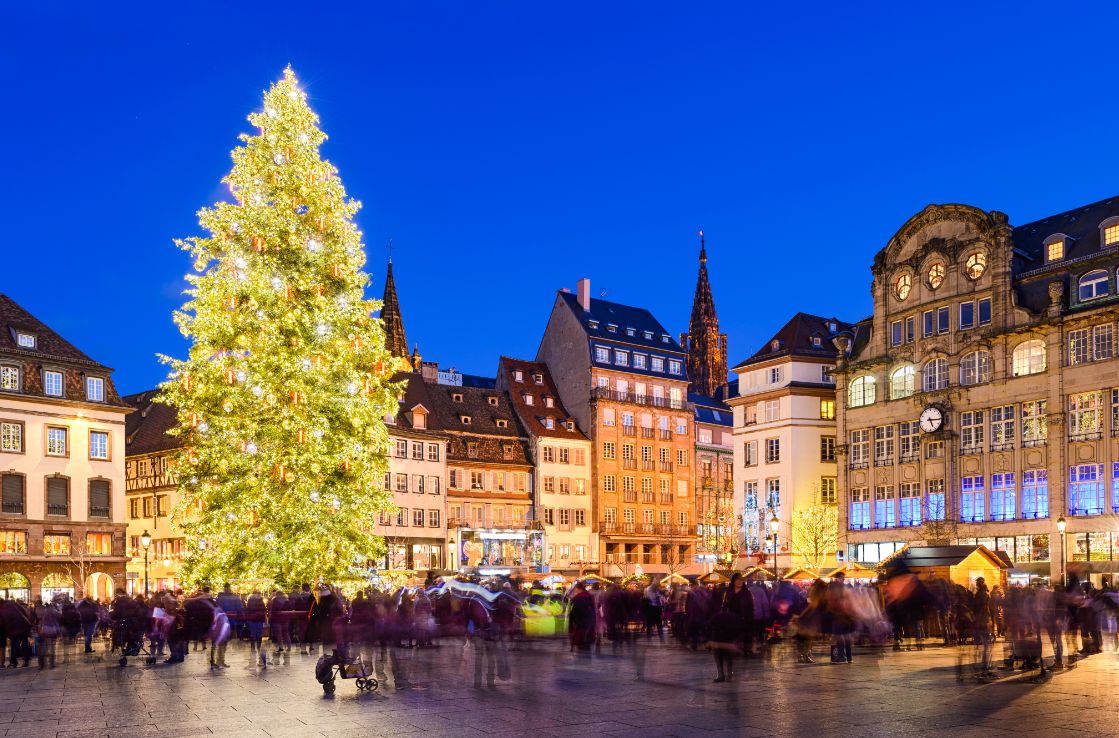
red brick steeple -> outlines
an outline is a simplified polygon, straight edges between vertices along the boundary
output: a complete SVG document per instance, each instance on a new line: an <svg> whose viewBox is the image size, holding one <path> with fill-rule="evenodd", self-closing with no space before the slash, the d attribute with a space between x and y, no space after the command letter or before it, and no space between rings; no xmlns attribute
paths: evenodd
<svg viewBox="0 0 1119 738"><path fill-rule="evenodd" d="M728 382L727 355L727 335L719 332L718 320L708 277L707 262L703 232L700 231L699 271L688 332L681 335L681 343L687 354L687 368L690 391L711 397L715 397L719 388Z"/></svg>

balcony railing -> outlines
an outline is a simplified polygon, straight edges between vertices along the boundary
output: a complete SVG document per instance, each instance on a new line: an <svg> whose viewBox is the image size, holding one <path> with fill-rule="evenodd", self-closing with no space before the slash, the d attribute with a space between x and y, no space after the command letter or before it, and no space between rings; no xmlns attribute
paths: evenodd
<svg viewBox="0 0 1119 738"><path fill-rule="evenodd" d="M650 427L641 427L641 437L651 439L655 437L655 429Z"/></svg>
<svg viewBox="0 0 1119 738"><path fill-rule="evenodd" d="M1045 446L1047 442L1047 438L1036 438L1032 439L1024 439L1022 442L1022 448L1029 448L1040 447Z"/></svg>
<svg viewBox="0 0 1119 738"><path fill-rule="evenodd" d="M592 398L652 407L665 408L676 410L690 410L694 408L693 404L685 401L639 394L632 392L620 392L603 387L597 387L592 390Z"/></svg>
<svg viewBox="0 0 1119 738"><path fill-rule="evenodd" d="M632 425L628 425L622 424L622 434L626 436L636 436L636 427Z"/></svg>
<svg viewBox="0 0 1119 738"><path fill-rule="evenodd" d="M654 470L655 466L655 462L651 460L642 460L641 465L642 470L646 471L650 471Z"/></svg>
<svg viewBox="0 0 1119 738"><path fill-rule="evenodd" d="M997 451L1009 451L1014 449L1014 442L1004 442L1002 443L992 443L990 448L992 452Z"/></svg>
<svg viewBox="0 0 1119 738"><path fill-rule="evenodd" d="M483 528L506 529L543 530L543 522L539 520L532 520L516 521L505 519L499 520L486 516L480 519L470 518L447 518L447 528Z"/></svg>
<svg viewBox="0 0 1119 738"><path fill-rule="evenodd" d="M887 457L876 457L873 464L877 467L886 466L892 466L894 463L894 459L891 455Z"/></svg>
<svg viewBox="0 0 1119 738"><path fill-rule="evenodd" d="M960 450L960 455L981 455L983 452L983 447L980 445L961 445Z"/></svg>
<svg viewBox="0 0 1119 738"><path fill-rule="evenodd" d="M3 502L0 506L0 512L7 514L13 514L20 515L24 514L24 505L22 501L18 502Z"/></svg>
<svg viewBox="0 0 1119 738"><path fill-rule="evenodd" d="M626 534L667 536L672 537L697 535L691 526L685 525L641 523L617 522L601 521L600 526L600 532L607 534Z"/></svg>
<svg viewBox="0 0 1119 738"><path fill-rule="evenodd" d="M100 518L102 519L110 517L110 507L105 507L96 506L90 508L89 516L92 518Z"/></svg>
<svg viewBox="0 0 1119 738"><path fill-rule="evenodd" d="M851 461L848 468L856 470L861 469L865 469L869 468L869 462L865 461Z"/></svg>
<svg viewBox="0 0 1119 738"><path fill-rule="evenodd" d="M665 472L669 472L673 471L673 462L667 462L661 461L659 464L660 471Z"/></svg>
<svg viewBox="0 0 1119 738"><path fill-rule="evenodd" d="M1102 431L1083 431L1076 433L1069 433L1069 441L1087 441L1098 440L1102 438Z"/></svg>
<svg viewBox="0 0 1119 738"><path fill-rule="evenodd" d="M630 459L623 459L622 464L624 469L637 469L637 463L636 459L628 458Z"/></svg>
<svg viewBox="0 0 1119 738"><path fill-rule="evenodd" d="M920 456L919 452L914 452L916 453L903 454L899 456L899 463L915 463L920 460Z"/></svg>
<svg viewBox="0 0 1119 738"><path fill-rule="evenodd" d="M637 502L637 494L635 490L629 490L623 492L623 501L628 502Z"/></svg>
<svg viewBox="0 0 1119 738"><path fill-rule="evenodd" d="M69 512L68 505L53 505L47 504L47 514L57 516L68 516Z"/></svg>
<svg viewBox="0 0 1119 738"><path fill-rule="evenodd" d="M673 431L666 429L659 429L659 440L672 440L673 436Z"/></svg>

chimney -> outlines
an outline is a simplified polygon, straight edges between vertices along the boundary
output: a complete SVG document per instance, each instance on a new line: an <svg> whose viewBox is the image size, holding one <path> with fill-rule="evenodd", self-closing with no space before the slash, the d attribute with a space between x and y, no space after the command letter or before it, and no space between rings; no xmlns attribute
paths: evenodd
<svg viewBox="0 0 1119 738"><path fill-rule="evenodd" d="M590 282L589 278L580 278L577 283L577 289L578 301L585 312L590 312Z"/></svg>

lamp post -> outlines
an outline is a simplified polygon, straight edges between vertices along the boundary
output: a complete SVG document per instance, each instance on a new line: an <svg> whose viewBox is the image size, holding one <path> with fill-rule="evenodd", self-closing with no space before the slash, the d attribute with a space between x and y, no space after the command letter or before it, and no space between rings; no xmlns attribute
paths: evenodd
<svg viewBox="0 0 1119 738"><path fill-rule="evenodd" d="M1066 551L1066 538L1065 533L1067 522L1063 514L1056 522L1057 527L1061 540L1061 583L1062 587L1067 587L1066 561L1067 556Z"/></svg>
<svg viewBox="0 0 1119 738"><path fill-rule="evenodd" d="M778 535L780 523L775 511L769 523L773 539L774 549L774 580L775 584L779 580L778 569Z"/></svg>
<svg viewBox="0 0 1119 738"><path fill-rule="evenodd" d="M149 585L149 550L152 539L146 528L141 535L140 540L144 553L144 591L145 597L150 596Z"/></svg>

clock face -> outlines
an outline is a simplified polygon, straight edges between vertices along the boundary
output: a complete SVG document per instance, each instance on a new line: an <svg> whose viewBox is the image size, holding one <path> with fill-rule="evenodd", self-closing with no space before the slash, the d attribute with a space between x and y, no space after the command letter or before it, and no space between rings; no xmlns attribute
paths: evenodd
<svg viewBox="0 0 1119 738"><path fill-rule="evenodd" d="M943 412L938 408L934 406L929 406L924 409L920 415L919 422L921 430L927 433L932 433L939 429L943 422Z"/></svg>

